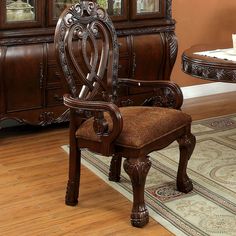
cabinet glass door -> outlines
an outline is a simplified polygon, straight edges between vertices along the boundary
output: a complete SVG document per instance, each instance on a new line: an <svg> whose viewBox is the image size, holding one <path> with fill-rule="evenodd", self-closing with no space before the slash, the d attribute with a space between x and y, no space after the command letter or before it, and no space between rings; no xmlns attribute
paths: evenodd
<svg viewBox="0 0 236 236"><path fill-rule="evenodd" d="M150 18L163 17L165 14L165 1L161 0L133 0L132 3L132 17L133 19Z"/></svg>
<svg viewBox="0 0 236 236"><path fill-rule="evenodd" d="M137 4L136 8L137 14L150 13L154 13L159 12L160 8L160 2L155 0L137 0Z"/></svg>
<svg viewBox="0 0 236 236"><path fill-rule="evenodd" d="M6 22L14 22L31 21L35 21L36 19L36 5L35 0L15 0L17 1L11 0L7 0L6 3Z"/></svg>
<svg viewBox="0 0 236 236"><path fill-rule="evenodd" d="M107 10L108 14L111 16L112 20L123 20L127 19L127 0L97 0L97 3L102 7Z"/></svg>
<svg viewBox="0 0 236 236"><path fill-rule="evenodd" d="M79 0L53 0L53 17L54 19L58 19L58 18L64 9L67 8L67 7L79 2Z"/></svg>
<svg viewBox="0 0 236 236"><path fill-rule="evenodd" d="M65 8L66 8L74 4L79 2L81 0L51 0L49 3L49 7L48 12L49 10L48 17L48 25L50 26L54 26L57 22L59 17Z"/></svg>
<svg viewBox="0 0 236 236"><path fill-rule="evenodd" d="M110 16L118 16L122 15L123 9L123 2L125 1L121 0L97 0L97 3L102 7L107 10Z"/></svg>
<svg viewBox="0 0 236 236"><path fill-rule="evenodd" d="M42 0L4 0L1 4L1 8L0 6L1 12L1 23L4 29L5 28L11 28L15 27L20 28L27 27L38 26L42 25Z"/></svg>
<svg viewBox="0 0 236 236"><path fill-rule="evenodd" d="M97 3L102 7L107 10L108 14L111 16L112 20L123 20L127 19L127 0L96 0ZM81 0L53 0L49 5L49 25L55 25L60 15L65 8L79 2Z"/></svg>

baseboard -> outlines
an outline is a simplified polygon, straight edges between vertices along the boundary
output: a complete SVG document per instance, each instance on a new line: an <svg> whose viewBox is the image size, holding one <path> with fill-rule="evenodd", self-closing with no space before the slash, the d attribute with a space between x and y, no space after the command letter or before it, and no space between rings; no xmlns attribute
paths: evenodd
<svg viewBox="0 0 236 236"><path fill-rule="evenodd" d="M181 87L181 89L183 93L184 99L187 99L199 97L206 96L223 93L232 92L236 91L236 83L229 83L215 82L217 83L212 83L206 84L196 85L184 87Z"/></svg>

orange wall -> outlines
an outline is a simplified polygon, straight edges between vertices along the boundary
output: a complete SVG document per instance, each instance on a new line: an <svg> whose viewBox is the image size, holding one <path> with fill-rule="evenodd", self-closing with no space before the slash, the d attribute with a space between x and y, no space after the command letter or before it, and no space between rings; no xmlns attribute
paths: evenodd
<svg viewBox="0 0 236 236"><path fill-rule="evenodd" d="M192 45L205 43L210 44L214 42L221 42L230 41L232 37L232 33L236 33L236 0L172 0L172 4L173 18L177 21L176 28L176 34L178 38L179 47L177 60L173 71L171 79L177 83L181 86L187 86L197 84L206 83L206 81L199 79L193 78L185 74L181 70L181 56L184 50L188 48Z"/></svg>

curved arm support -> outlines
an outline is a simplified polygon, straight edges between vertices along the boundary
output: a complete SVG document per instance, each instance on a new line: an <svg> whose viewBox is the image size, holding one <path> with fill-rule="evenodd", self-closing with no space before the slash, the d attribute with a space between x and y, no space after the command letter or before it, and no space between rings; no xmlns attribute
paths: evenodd
<svg viewBox="0 0 236 236"><path fill-rule="evenodd" d="M86 101L71 97L71 95L67 94L65 94L63 98L64 102L64 106L65 105L70 108L78 111L84 113L89 113L91 117L92 115L94 118L94 129L96 133L100 138L103 144L108 147L118 136L122 130L123 126L123 120L119 109L115 104L107 102L99 101ZM108 112L112 120L112 129L108 131L108 124L104 118L103 114L104 112Z"/></svg>
<svg viewBox="0 0 236 236"><path fill-rule="evenodd" d="M131 87L129 86L144 88L152 88L155 94L156 95L146 100L145 101L143 105L149 105L158 106L169 107L177 109L180 109L183 103L183 95L181 90L179 86L176 84L170 81L162 80L149 81L141 80L136 80L124 78L119 78L118 81L118 85L121 86L126 86Z"/></svg>

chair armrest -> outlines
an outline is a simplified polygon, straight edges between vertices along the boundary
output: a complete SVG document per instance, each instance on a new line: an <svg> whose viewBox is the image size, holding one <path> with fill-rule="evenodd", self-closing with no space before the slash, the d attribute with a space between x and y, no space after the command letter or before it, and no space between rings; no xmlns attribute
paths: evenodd
<svg viewBox="0 0 236 236"><path fill-rule="evenodd" d="M118 86L126 86L130 87L130 86L142 88L151 88L155 94L155 95L150 98L145 100L144 105L151 105L156 106L171 107L179 110L183 103L183 95L181 90L179 86L176 84L170 81L162 80L149 81L141 80L136 80L124 78L119 78L118 81Z"/></svg>
<svg viewBox="0 0 236 236"><path fill-rule="evenodd" d="M64 105L70 108L70 109L74 109L78 113L85 113L89 114L90 117L94 117L94 121L93 126L95 133L101 138L102 142L106 143L107 146L107 144L111 144L120 133L122 131L123 125L123 121L119 108L114 104L109 102L97 101L86 101L71 97L71 95L67 94L63 95ZM112 130L109 130L108 124L103 115L104 112L108 112L112 120Z"/></svg>

